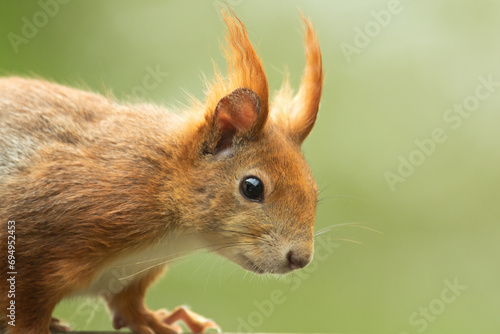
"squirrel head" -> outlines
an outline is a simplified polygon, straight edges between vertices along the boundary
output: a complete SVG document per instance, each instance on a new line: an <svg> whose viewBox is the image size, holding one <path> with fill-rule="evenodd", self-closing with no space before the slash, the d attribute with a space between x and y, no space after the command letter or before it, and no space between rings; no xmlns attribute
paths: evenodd
<svg viewBox="0 0 500 334"><path fill-rule="evenodd" d="M228 63L228 74L224 77L216 70L215 80L209 85L206 101L197 107L205 109L204 117L195 126L191 126L191 140L186 150L186 158L192 161L180 188L189 208L184 218L187 226L204 236L213 250L248 270L258 273L285 273L305 266L313 259L313 232L317 199L317 187L301 150L301 144L310 132L316 120L322 88L323 76L320 48L311 23L305 19L306 66L298 94L293 94L287 80L270 105L267 79L260 61L249 40L244 26L234 14L223 11L222 15L228 27L225 52Z"/></svg>

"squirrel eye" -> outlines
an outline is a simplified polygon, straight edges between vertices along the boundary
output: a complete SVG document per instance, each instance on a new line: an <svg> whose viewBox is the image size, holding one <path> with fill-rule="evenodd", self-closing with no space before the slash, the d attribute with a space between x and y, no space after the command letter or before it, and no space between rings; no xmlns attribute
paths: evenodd
<svg viewBox="0 0 500 334"><path fill-rule="evenodd" d="M254 176L247 176L241 181L240 186L240 191L243 196L247 199L253 201L261 201L263 198L264 189L264 185L262 181L258 177Z"/></svg>

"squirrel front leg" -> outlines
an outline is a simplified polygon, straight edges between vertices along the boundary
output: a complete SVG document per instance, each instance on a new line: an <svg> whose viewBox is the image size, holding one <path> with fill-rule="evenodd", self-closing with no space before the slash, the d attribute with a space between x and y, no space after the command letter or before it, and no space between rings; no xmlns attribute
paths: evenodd
<svg viewBox="0 0 500 334"><path fill-rule="evenodd" d="M162 321L163 319L162 313L149 310L144 303L145 295L147 289L162 273L165 269L165 264L151 269L142 274L137 278L132 281L120 291L114 295L108 297L106 301L112 315L113 327L118 330L123 327L127 327L133 332L139 334L174 334L178 333L177 328L169 325Z"/></svg>
<svg viewBox="0 0 500 334"><path fill-rule="evenodd" d="M112 315L113 326L117 330L126 326L135 333L140 334L176 334L182 331L180 327L174 323L182 320L189 328L193 333L201 333L210 328L216 329L220 332L219 326L209 319L207 319L193 312L184 306L176 307L172 312L162 309L155 311L149 310L144 303L144 299L147 288L160 276L165 269L165 265L150 269L142 275L131 282L118 293L108 298L107 303Z"/></svg>

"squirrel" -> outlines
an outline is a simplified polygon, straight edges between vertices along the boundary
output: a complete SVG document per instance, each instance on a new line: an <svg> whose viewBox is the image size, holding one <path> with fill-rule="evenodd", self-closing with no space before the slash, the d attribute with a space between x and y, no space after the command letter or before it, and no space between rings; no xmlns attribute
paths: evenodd
<svg viewBox="0 0 500 334"><path fill-rule="evenodd" d="M52 317L53 309L63 298L82 295L103 297L110 312L114 329L126 327L138 334L171 334L180 332L176 321L184 321L192 332L201 332L217 324L184 307L155 311L149 309L144 302L146 289L164 272L170 261L202 248L218 254L254 273L284 274L305 267L313 258L314 228L318 189L300 146L315 126L324 78L319 42L312 24L304 16L306 63L300 87L295 94L287 80L270 102L268 84L262 64L247 35L245 27L232 11L221 10L227 28L225 52L228 73L224 75L215 67L215 78L208 83L204 102L194 100L191 108L181 115L151 104L119 103L108 97L42 80L14 77L0 78L0 276L0 324L11 334L49 334L51 329L68 330L67 326Z"/></svg>

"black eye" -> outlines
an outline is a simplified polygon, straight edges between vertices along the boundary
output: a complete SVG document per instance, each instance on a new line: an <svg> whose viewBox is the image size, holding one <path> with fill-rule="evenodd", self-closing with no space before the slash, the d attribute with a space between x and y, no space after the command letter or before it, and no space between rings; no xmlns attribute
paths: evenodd
<svg viewBox="0 0 500 334"><path fill-rule="evenodd" d="M258 177L254 176L247 176L243 178L240 184L240 191L243 196L249 200L254 201L260 201L263 199L264 189L264 185L262 181Z"/></svg>

